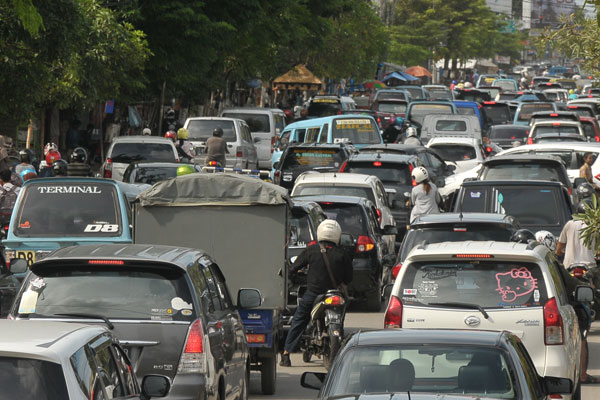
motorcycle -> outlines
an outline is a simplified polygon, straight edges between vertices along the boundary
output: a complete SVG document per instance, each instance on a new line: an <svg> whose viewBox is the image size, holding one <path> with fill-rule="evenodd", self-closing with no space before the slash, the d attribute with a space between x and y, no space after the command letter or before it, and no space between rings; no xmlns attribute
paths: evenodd
<svg viewBox="0 0 600 400"><path fill-rule="evenodd" d="M323 295L316 298L311 311L311 319L301 339L300 346L302 353L304 362L310 362L312 356L316 355L323 358L324 367L329 370L331 364L340 348L343 337L343 329L346 305L346 300L341 290L336 289L328 291Z"/></svg>
<svg viewBox="0 0 600 400"><path fill-rule="evenodd" d="M593 285L592 277L592 273L589 266L585 264L573 264L566 269L570 275L576 278L582 282L588 285ZM595 321L596 317L600 316L600 292L598 289L594 289L594 301L590 304L587 305L590 313L591 321Z"/></svg>

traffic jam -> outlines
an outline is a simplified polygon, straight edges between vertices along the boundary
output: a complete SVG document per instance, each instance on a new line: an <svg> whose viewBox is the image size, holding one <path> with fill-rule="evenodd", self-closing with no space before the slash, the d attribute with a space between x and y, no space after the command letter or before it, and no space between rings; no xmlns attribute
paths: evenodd
<svg viewBox="0 0 600 400"><path fill-rule="evenodd" d="M482 74L477 81L447 85L373 85L351 95L316 94L296 108L225 108L218 117L189 116L166 133L114 137L99 168L94 169L85 149L74 149L68 164L52 142L39 151L21 150L9 173L1 173L2 259L0 273L0 399L94 399L143 398L241 400L260 395L280 396L290 389L279 380L301 368L292 385L314 390L308 398L479 399L583 399L583 387L600 383L587 369L594 356L587 343L594 319L600 314L597 262L592 236L597 231L600 183L600 93L580 75L554 76L542 65L524 89L519 82L521 75ZM372 314L378 323L359 322L359 328L345 329L346 320Z"/></svg>

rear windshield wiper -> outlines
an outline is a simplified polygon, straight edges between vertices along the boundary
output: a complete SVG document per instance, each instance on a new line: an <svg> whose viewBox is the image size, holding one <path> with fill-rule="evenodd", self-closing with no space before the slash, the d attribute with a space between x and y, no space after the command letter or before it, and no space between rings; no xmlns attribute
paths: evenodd
<svg viewBox="0 0 600 400"><path fill-rule="evenodd" d="M476 309L481 312L485 319L489 319L489 316L485 309L479 305L470 303L452 302L446 302L442 303L428 303L428 305L434 306L438 306L456 308L461 308Z"/></svg>
<svg viewBox="0 0 600 400"><path fill-rule="evenodd" d="M112 330L114 329L114 326L107 317L100 315L96 314L76 313L57 313L59 314L54 314L54 316L75 317L73 318L83 318L98 319L103 320L109 329Z"/></svg>

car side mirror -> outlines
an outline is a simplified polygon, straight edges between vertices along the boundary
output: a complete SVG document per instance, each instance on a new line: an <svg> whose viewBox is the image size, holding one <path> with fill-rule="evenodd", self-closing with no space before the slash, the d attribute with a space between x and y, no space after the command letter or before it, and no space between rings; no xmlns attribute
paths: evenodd
<svg viewBox="0 0 600 400"><path fill-rule="evenodd" d="M567 378L563 378L546 376L542 378L543 385L546 395L559 394L571 394L573 389L573 382Z"/></svg>
<svg viewBox="0 0 600 400"><path fill-rule="evenodd" d="M588 286L582 286L584 285L580 286L577 286L575 290L575 300L578 302L592 302L594 299L594 292L592 288Z"/></svg>
<svg viewBox="0 0 600 400"><path fill-rule="evenodd" d="M386 225L383 229L382 231L383 235L397 235L398 233L398 231L396 227L391 225Z"/></svg>
<svg viewBox="0 0 600 400"><path fill-rule="evenodd" d="M27 271L28 265L26 260L21 258L17 258L19 259L15 259L11 260L10 269L10 270L13 274L17 274L24 273Z"/></svg>
<svg viewBox="0 0 600 400"><path fill-rule="evenodd" d="M262 297L261 292L257 289L243 288L238 291L237 302L238 307L244 309L254 308L259 307L262 303Z"/></svg>
<svg viewBox="0 0 600 400"><path fill-rule="evenodd" d="M319 372L304 372L301 377L301 386L305 388L317 390L321 389L327 373Z"/></svg>
<svg viewBox="0 0 600 400"><path fill-rule="evenodd" d="M142 393L145 397L147 399L158 397L166 397L170 390L171 386L170 380L166 376L158 375L147 375L143 377L142 386Z"/></svg>

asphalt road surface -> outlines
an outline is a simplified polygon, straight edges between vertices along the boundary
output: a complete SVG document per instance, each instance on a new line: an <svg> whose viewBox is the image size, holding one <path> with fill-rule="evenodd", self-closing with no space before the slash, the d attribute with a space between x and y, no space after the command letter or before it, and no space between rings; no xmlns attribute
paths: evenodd
<svg viewBox="0 0 600 400"><path fill-rule="evenodd" d="M260 376L258 372L252 372L250 386L250 399L277 400L282 399L291 400L316 398L318 391L307 389L300 387L300 375L306 371L325 372L320 359L314 359L309 363L303 363L301 354L292 354L292 368L277 367L277 388L274 396L263 396L260 391ZM370 329L383 328L383 313L369 313L351 312L346 315L346 331L351 332L361 328ZM588 372L594 375L600 375L600 322L596 322L589 337L590 353L590 362ZM584 385L582 393L583 400L593 400L600 399L600 385Z"/></svg>

